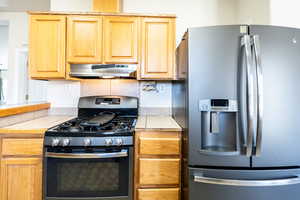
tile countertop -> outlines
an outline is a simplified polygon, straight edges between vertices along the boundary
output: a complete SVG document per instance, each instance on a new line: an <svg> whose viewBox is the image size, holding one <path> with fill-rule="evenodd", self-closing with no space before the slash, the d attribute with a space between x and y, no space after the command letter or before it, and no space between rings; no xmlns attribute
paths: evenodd
<svg viewBox="0 0 300 200"><path fill-rule="evenodd" d="M3 135L9 136L18 135L26 136L26 135L36 135L43 136L44 132L49 128L62 123L76 117L74 116L53 116L49 116L43 117L37 119L31 120L6 127L0 128L0 136ZM136 131L182 131L181 127L177 124L173 118L169 116L139 116L136 126Z"/></svg>
<svg viewBox="0 0 300 200"><path fill-rule="evenodd" d="M175 120L170 116L139 116L138 119L136 126L136 131L182 131L181 127L177 124Z"/></svg>
<svg viewBox="0 0 300 200"><path fill-rule="evenodd" d="M47 117L42 117L37 119L31 120L13 125L1 128L0 129L0 136L3 135L7 135L11 136L15 134L22 135L30 134L31 135L43 135L47 129L54 126L69 120L73 118L75 118L75 116L45 116Z"/></svg>

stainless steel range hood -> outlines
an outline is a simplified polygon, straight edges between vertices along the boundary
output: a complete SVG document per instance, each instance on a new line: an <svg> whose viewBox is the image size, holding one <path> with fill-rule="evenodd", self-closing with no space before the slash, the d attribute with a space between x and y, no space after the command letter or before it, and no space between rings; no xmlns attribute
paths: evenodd
<svg viewBox="0 0 300 200"><path fill-rule="evenodd" d="M137 65L131 64L132 65L126 64L72 64L71 67L70 77L83 78L136 78L136 75Z"/></svg>

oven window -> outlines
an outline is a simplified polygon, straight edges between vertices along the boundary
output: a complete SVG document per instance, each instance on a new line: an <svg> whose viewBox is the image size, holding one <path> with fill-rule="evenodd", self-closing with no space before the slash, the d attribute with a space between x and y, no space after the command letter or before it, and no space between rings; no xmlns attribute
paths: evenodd
<svg viewBox="0 0 300 200"><path fill-rule="evenodd" d="M46 197L78 197L76 198L85 197L105 197L124 196L128 196L129 178L129 160L127 156L123 158L95 159L77 159L55 158L47 158L47 175L46 179L47 191Z"/></svg>

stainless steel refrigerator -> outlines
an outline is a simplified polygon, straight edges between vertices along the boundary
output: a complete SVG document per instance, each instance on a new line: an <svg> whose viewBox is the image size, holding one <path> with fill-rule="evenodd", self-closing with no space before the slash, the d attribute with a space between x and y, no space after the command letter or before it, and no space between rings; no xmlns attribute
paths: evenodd
<svg viewBox="0 0 300 200"><path fill-rule="evenodd" d="M284 200L296 200L300 198L300 30L291 28L257 25L229 25L188 29L177 50L177 80L173 82L173 117L183 128L183 178L183 199L196 200Z"/></svg>

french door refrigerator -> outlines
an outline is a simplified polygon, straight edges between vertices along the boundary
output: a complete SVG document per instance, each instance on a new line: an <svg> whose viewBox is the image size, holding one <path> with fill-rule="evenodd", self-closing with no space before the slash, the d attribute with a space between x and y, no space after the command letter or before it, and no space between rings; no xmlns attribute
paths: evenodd
<svg viewBox="0 0 300 200"><path fill-rule="evenodd" d="M300 30L298 29L270 26L254 25L229 25L223 26L192 28L188 29L177 50L177 64L178 80L173 82L173 117L183 128L183 199L200 200L295 200L300 198Z"/></svg>

